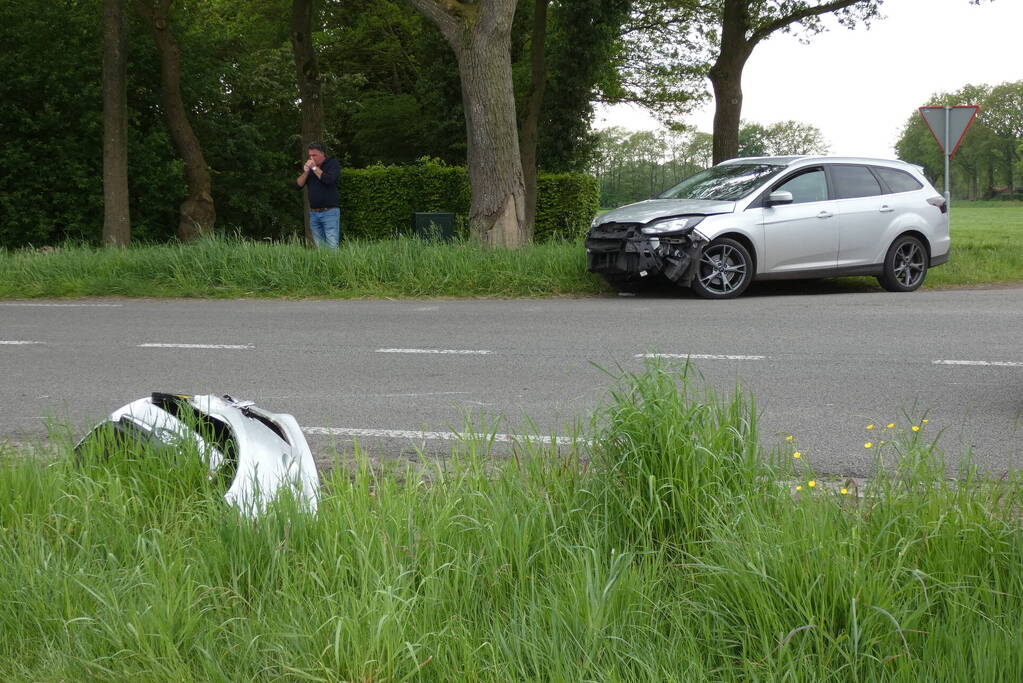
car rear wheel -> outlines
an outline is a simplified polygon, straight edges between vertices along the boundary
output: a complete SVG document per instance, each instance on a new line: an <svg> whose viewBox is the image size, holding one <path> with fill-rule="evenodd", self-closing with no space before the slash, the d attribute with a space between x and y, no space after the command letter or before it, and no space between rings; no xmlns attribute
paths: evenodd
<svg viewBox="0 0 1023 683"><path fill-rule="evenodd" d="M753 276L753 261L748 251L740 242L727 238L719 238L704 248L691 287L699 297L711 299L728 299L738 297L748 288Z"/></svg>
<svg viewBox="0 0 1023 683"><path fill-rule="evenodd" d="M916 290L924 281L927 270L927 252L920 240L913 236L905 235L895 240L887 252L883 266L882 275L878 277L878 281L885 290L893 292L908 292Z"/></svg>

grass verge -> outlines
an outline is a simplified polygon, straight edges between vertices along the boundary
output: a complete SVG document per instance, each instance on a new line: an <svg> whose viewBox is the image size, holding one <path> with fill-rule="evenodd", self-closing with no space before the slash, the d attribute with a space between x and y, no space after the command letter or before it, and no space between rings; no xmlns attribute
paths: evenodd
<svg viewBox="0 0 1023 683"><path fill-rule="evenodd" d="M514 459L495 461L471 441L445 466L398 475L375 472L358 453L354 469L335 467L315 518L280 504L256 522L232 513L198 469L148 456L116 463L75 465L66 460L45 468L6 453L0 463L0 674L4 680L588 680L683 681L814 680L1017 681L1023 673L1023 564L1019 481L947 480L937 452L917 433L880 451L890 466L858 496L811 485L813 471L781 449L768 458L757 451L755 405L746 394L723 397L695 389L685 374L654 364L640 375L624 375L593 429L591 460L528 445ZM808 485L796 496L776 482L795 478Z"/></svg>
<svg viewBox="0 0 1023 683"><path fill-rule="evenodd" d="M538 245L519 250L487 249L466 243L446 244L407 238L385 242L347 241L339 252L312 251L295 244L274 244L222 238L205 240L187 246L176 244L134 247L122 250L67 246L48 251L0 249L0 298L111 296L239 298L244 297L332 298L529 297L593 294L612 291L599 277L585 271L585 251L579 242L563 242ZM953 253L949 263L929 273L925 288L1023 282L1023 203L957 203L952 210ZM844 278L839 285L843 291L878 291L874 278Z"/></svg>

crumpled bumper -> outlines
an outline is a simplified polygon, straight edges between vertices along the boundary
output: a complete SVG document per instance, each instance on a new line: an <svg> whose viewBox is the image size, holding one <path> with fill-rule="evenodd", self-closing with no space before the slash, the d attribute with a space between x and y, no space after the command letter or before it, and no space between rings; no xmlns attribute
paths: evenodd
<svg viewBox="0 0 1023 683"><path fill-rule="evenodd" d="M296 501L309 512L317 511L319 479L309 446L295 418L289 414L273 413L259 408L249 401L240 401L228 396L153 393L119 408L87 434L74 448L78 454L104 426L110 425L121 438L145 444L174 448L187 443L194 447L207 464L211 478L225 472L232 473L224 499L250 517L257 515L284 490L290 490ZM196 430L196 420L209 424L209 429Z"/></svg>
<svg viewBox="0 0 1023 683"><path fill-rule="evenodd" d="M690 234L678 235L650 236L642 234L639 225L625 224L605 224L590 229L584 242L587 253L587 269L591 272L613 277L638 279L660 274L675 283L686 285L691 281L696 263L703 243Z"/></svg>

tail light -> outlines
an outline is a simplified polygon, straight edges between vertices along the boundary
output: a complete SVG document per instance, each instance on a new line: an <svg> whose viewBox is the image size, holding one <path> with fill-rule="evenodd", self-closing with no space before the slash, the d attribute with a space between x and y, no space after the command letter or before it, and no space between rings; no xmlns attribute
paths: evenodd
<svg viewBox="0 0 1023 683"><path fill-rule="evenodd" d="M942 214L947 213L948 207L944 197L939 196L935 196L927 199L926 201L930 204L938 208Z"/></svg>

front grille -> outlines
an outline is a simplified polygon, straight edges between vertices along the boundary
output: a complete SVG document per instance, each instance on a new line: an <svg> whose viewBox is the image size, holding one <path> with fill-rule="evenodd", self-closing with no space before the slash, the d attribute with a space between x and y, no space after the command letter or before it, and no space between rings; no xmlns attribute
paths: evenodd
<svg viewBox="0 0 1023 683"><path fill-rule="evenodd" d="M621 223L611 222L599 225L591 229L590 236L597 239L625 239L638 236L641 224L635 223Z"/></svg>

